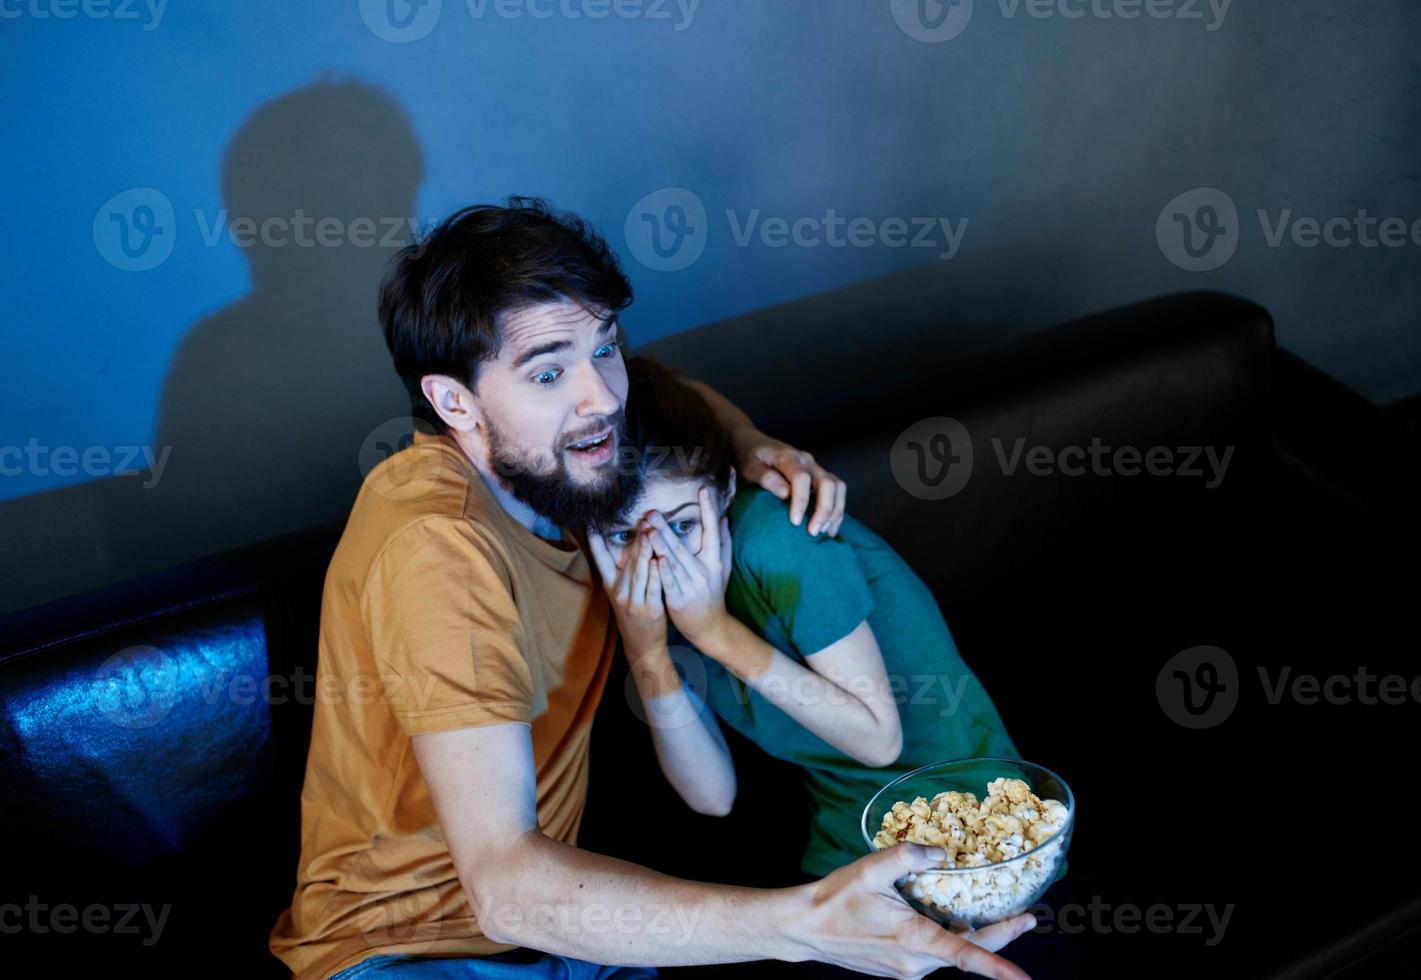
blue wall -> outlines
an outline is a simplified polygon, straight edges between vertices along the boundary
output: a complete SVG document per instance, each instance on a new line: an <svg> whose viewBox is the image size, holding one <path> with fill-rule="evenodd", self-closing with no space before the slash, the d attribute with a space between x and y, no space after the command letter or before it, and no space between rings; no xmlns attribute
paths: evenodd
<svg viewBox="0 0 1421 980"><path fill-rule="evenodd" d="M1212 287L1253 297L1276 314L1280 342L1379 403L1421 391L1421 224L1420 6L1412 0L1160 1L1130 20L1131 0L956 0L502 0L190 3L0 0L0 88L4 101L8 233L0 242L8 298L0 317L6 372L0 388L0 517L9 533L42 517L68 526L93 554L61 574L31 574L4 597L7 608L345 513L356 445L403 404L374 328L373 287L391 248L359 244L354 218L426 224L463 204L535 192L594 220L622 254L639 296L626 322L638 342L905 269L1019 254L1024 241L1050 260L1011 270L1021 288L975 299L972 315L1016 332L1165 291ZM1405 221L1404 247L1271 245L1257 215L1350 219L1360 210ZM1199 187L1223 190L1239 217L1216 250L1197 263L1170 238L1169 202ZM167 445L166 494L147 494L146 540L124 536L135 515L80 485L145 480L111 473L144 446L158 459ZM335 219L337 246L307 248L270 239L239 249L223 226L228 217ZM280 470L315 441L338 444L322 476L288 483ZM690 231L673 255L657 255L648 233L684 214ZM759 223L742 244L736 230L776 217L799 223L799 242ZM1212 199L1194 193L1172 209L1194 221ZM824 222L830 212L857 225L862 248Z"/></svg>

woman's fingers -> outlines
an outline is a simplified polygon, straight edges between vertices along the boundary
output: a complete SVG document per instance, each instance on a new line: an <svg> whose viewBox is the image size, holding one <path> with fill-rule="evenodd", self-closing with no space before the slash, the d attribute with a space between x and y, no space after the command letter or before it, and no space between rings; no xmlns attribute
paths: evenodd
<svg viewBox="0 0 1421 980"><path fill-rule="evenodd" d="M703 485L698 489L698 501L702 542L700 553L701 560L708 569L713 569L719 572L721 558L720 554L721 542L717 529L718 522L716 509L712 506L710 489Z"/></svg>
<svg viewBox="0 0 1421 980"><path fill-rule="evenodd" d="M690 599L696 594L696 588L695 581L682 563L674 555L659 558L663 584L669 587L669 596L675 600L677 604Z"/></svg>
<svg viewBox="0 0 1421 980"><path fill-rule="evenodd" d="M664 517L658 510L651 514L649 519L656 531L667 555L670 559L679 578L683 585L689 585L703 578L703 569L697 558L691 554L675 533L671 531Z"/></svg>
<svg viewBox="0 0 1421 980"><path fill-rule="evenodd" d="M644 605L646 601L646 597L652 553L652 548L642 545L645 535L638 531L633 547L635 550L632 558L635 562L631 590L633 604Z"/></svg>
<svg viewBox="0 0 1421 980"><path fill-rule="evenodd" d="M609 591L615 579L617 572L616 564L602 535L597 532L589 532L587 536L594 563L598 570L604 585Z"/></svg>
<svg viewBox="0 0 1421 980"><path fill-rule="evenodd" d="M663 601L660 570L656 562L650 563L647 590L647 596L648 604L661 604Z"/></svg>
<svg viewBox="0 0 1421 980"><path fill-rule="evenodd" d="M720 557L722 573L722 584L728 583L733 567L733 543L730 532L728 516L721 516L718 525L718 536L720 544Z"/></svg>
<svg viewBox="0 0 1421 980"><path fill-rule="evenodd" d="M683 579L677 576L678 563L672 558L665 556L657 556L656 563L660 578L668 600L668 605L679 603L685 593L683 587Z"/></svg>

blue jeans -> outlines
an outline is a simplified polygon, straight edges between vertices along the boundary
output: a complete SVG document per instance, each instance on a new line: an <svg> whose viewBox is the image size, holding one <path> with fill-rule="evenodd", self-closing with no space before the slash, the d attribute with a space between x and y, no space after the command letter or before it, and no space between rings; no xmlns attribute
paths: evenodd
<svg viewBox="0 0 1421 980"><path fill-rule="evenodd" d="M358 978L373 980L504 980L647 980L660 976L654 968L603 966L569 957L520 948L503 953L477 957L443 958L380 954L366 959L332 976L329 980L351 980Z"/></svg>

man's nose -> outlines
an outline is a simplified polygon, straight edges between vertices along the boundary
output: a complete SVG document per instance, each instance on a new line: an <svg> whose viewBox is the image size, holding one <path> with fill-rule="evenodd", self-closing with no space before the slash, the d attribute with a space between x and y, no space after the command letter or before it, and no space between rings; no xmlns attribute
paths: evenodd
<svg viewBox="0 0 1421 980"><path fill-rule="evenodd" d="M620 399L607 383L599 371L589 366L584 368L579 383L579 399L577 411L578 415L587 417L615 415L622 407Z"/></svg>

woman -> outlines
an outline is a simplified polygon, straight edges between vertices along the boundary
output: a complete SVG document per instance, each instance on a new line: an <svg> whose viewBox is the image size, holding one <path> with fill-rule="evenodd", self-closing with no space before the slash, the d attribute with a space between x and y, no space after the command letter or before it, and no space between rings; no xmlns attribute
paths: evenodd
<svg viewBox="0 0 1421 980"><path fill-rule="evenodd" d="M626 402L629 464L642 467L645 487L621 525L589 533L589 545L611 600L664 774L690 807L705 814L729 813L736 791L731 755L717 724L703 704L770 754L801 766L815 810L800 870L817 878L863 855L860 816L870 796L895 775L945 759L984 756L1020 758L991 700L963 660L930 591L884 540L846 514L835 536L809 536L786 520L784 502L759 488L737 491L728 439L702 397L675 374L642 357L628 360L630 387ZM694 647L683 685L672 663L674 647Z"/></svg>

